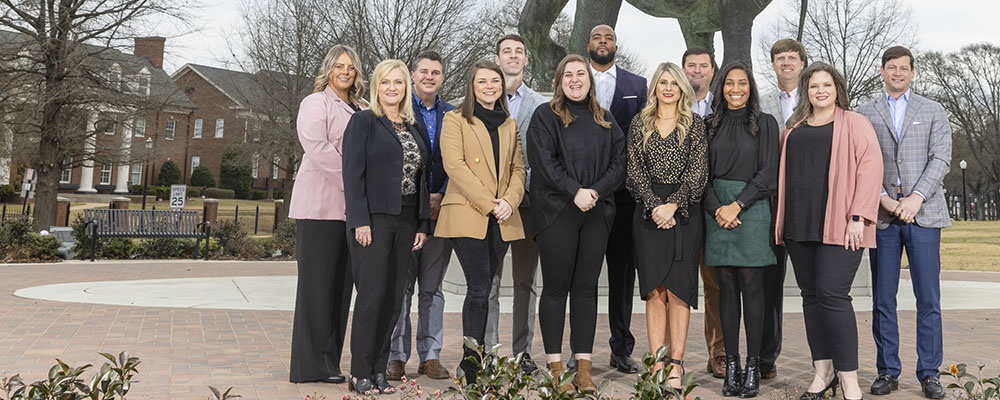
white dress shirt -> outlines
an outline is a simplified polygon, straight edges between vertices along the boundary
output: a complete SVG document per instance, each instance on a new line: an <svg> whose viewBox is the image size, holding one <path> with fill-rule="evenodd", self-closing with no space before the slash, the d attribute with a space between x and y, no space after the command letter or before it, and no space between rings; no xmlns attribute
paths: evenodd
<svg viewBox="0 0 1000 400"><path fill-rule="evenodd" d="M705 98L701 100L695 100L692 106L692 111L704 118L711 114L712 114L712 106L713 94L710 92L708 92Z"/></svg>
<svg viewBox="0 0 1000 400"><path fill-rule="evenodd" d="M595 90L598 102L602 108L609 109L613 100L616 85L617 67L613 63L612 66L607 70L602 72L595 70L591 64L590 68L594 79Z"/></svg>
<svg viewBox="0 0 1000 400"><path fill-rule="evenodd" d="M513 93L507 93L507 102L509 114L509 117L514 118L516 121L518 115L520 106L524 97L522 92L526 86L523 82Z"/></svg>
<svg viewBox="0 0 1000 400"><path fill-rule="evenodd" d="M798 101L798 88L794 88L791 92L786 92L780 89L777 91L780 102L782 123L781 125L783 128L793 113Z"/></svg>

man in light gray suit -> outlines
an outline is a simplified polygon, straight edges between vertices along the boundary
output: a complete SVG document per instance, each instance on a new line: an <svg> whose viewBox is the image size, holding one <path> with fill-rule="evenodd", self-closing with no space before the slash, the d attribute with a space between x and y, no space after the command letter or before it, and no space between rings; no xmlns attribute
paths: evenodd
<svg viewBox="0 0 1000 400"><path fill-rule="evenodd" d="M910 84L914 76L913 55L906 47L894 46L883 52L881 72L886 90L874 100L860 107L857 111L868 117L876 131L884 159L883 191L881 196L876 235L877 248L870 251L873 291L873 334L877 347L877 367L879 376L870 388L871 393L878 395L888 394L898 388L898 378L902 368L899 356L899 337L896 304L902 252L904 247L909 261L909 273L916 299L917 313L916 349L918 354L916 373L926 398L938 399L946 396L937 374L943 359L942 322L940 304L940 231L952 224L944 198L942 181L950 169L952 133L947 113L941 104L911 92Z"/></svg>
<svg viewBox="0 0 1000 400"><path fill-rule="evenodd" d="M535 277L538 266L538 250L533 238L529 200L526 194L519 207L519 211L525 231L525 239L511 242L512 272L514 297L513 302L512 350L514 354L524 353L521 366L525 372L531 373L538 368L530 357L531 345L534 331L537 293L535 285ZM494 60L500 67L504 74L508 107L510 114L517 122L528 176L525 180L525 192L529 191L531 169L527 162L527 139L524 135L528 132L528 126L532 115L536 108L548 100L523 83L523 71L529 60L523 37L516 34L510 34L500 38L497 43ZM494 277L490 296L485 340L487 347L499 342L499 299L500 283L503 272L502 267Z"/></svg>

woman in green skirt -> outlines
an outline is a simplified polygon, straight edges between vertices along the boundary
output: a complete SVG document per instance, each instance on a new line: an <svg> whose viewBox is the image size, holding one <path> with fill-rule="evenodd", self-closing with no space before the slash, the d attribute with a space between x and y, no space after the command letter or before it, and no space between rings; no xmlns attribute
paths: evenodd
<svg viewBox="0 0 1000 400"><path fill-rule="evenodd" d="M763 331L764 296L763 289L763 268L776 263L770 232L771 211L768 197L777 189L777 175L780 152L778 125L774 117L760 111L758 93L750 67L742 62L733 62L724 67L719 75L723 80L714 87L713 112L706 120L708 138L709 178L704 197L706 236L704 264L716 267L720 289L719 309L726 357L726 373L723 388L723 396L756 397L759 391L759 356ZM739 340L741 312L741 304L747 339L746 371L740 371Z"/></svg>

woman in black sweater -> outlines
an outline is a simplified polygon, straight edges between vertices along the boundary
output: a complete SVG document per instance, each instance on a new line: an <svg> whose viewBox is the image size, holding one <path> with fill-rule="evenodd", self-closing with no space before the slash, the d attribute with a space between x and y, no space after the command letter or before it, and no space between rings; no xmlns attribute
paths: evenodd
<svg viewBox="0 0 1000 400"><path fill-rule="evenodd" d="M772 248L770 195L777 190L777 173L780 154L778 125L774 117L760 111L758 92L750 67L742 62L733 62L722 68L723 82L714 88L713 113L705 120L708 127L710 179L706 187L704 200L706 228L705 264L716 268L720 290L719 308L726 356L726 372L722 395L750 398L758 395L760 378L759 361L763 332L764 299L763 284L764 268L775 265L776 258ZM741 303L747 343L746 368L741 377L739 362L739 344Z"/></svg>
<svg viewBox="0 0 1000 400"><path fill-rule="evenodd" d="M527 136L529 160L533 170L530 192L535 236L539 249L544 286L539 302L539 320L549 369L557 376L563 369L561 358L566 301L570 293L570 311L571 339L578 366L573 384L580 390L595 390L590 373L597 312L597 283L601 270L609 232L614 218L613 192L622 184L625 174L625 138L610 113L597 103L592 77L586 59L577 55L569 55L560 62L555 75L555 92L552 101L535 109Z"/></svg>

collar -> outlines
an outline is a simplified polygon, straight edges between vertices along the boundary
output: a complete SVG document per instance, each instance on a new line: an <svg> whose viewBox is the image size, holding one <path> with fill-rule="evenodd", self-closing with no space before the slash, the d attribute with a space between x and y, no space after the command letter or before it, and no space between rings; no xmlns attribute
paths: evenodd
<svg viewBox="0 0 1000 400"><path fill-rule="evenodd" d="M345 99L341 99L339 95L333 90L331 86L327 85L323 92L330 97L335 101L337 101L346 103Z"/></svg>
<svg viewBox="0 0 1000 400"><path fill-rule="evenodd" d="M707 93L705 98L701 100L695 100L695 104L699 104L703 102L707 102L710 106L713 99L713 95L711 91L707 92Z"/></svg>
<svg viewBox="0 0 1000 400"><path fill-rule="evenodd" d="M798 88L796 87L790 92L786 92L780 89L780 88L777 90L779 98L784 99L793 99L797 98Z"/></svg>
<svg viewBox="0 0 1000 400"><path fill-rule="evenodd" d="M436 108L440 102L440 96L435 96L435 101L433 105L429 107L424 104L420 97L416 95L415 91L412 92L413 99L416 105L418 105L421 109L430 110Z"/></svg>
<svg viewBox="0 0 1000 400"><path fill-rule="evenodd" d="M908 88L906 92L899 98L903 100L903 101L908 103L910 99L911 89ZM894 102L898 100L890 95L887 91L884 90L884 94L887 102Z"/></svg>
<svg viewBox="0 0 1000 400"><path fill-rule="evenodd" d="M522 81L522 84L512 93L508 93L509 98L518 97L522 97L523 99L527 86Z"/></svg>
<svg viewBox="0 0 1000 400"><path fill-rule="evenodd" d="M607 70L603 72L598 71L594 69L592 64L588 63L588 64L593 75L606 74L610 75L612 77L617 78L617 66L616 64L612 64L612 66Z"/></svg>

